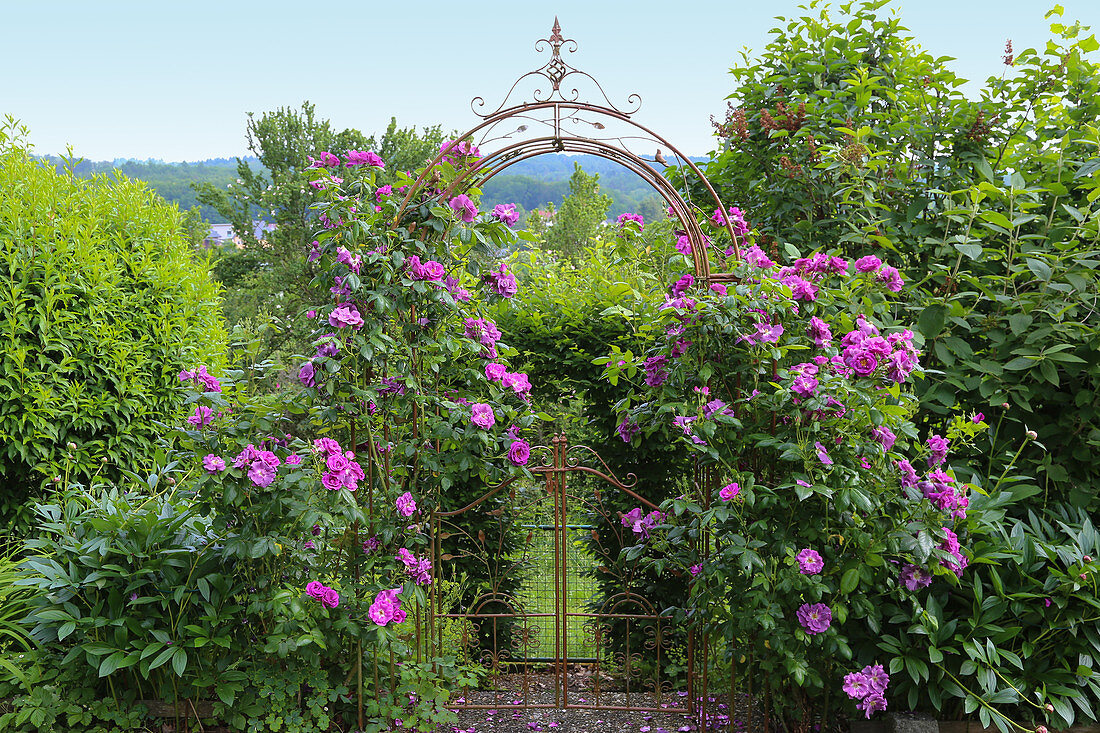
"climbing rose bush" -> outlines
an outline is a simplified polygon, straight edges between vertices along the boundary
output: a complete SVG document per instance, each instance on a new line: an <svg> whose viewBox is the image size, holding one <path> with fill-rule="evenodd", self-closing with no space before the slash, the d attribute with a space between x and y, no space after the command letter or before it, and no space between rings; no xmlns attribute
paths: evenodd
<svg viewBox="0 0 1100 733"><path fill-rule="evenodd" d="M687 273L672 283L659 312L666 339L645 354L613 353L604 361L608 380L630 380L635 390L619 404L621 437L634 445L669 429L698 461L703 482L684 481L682 495L666 502L652 522L638 510L622 517L640 542L624 551L627 558L648 557L656 569L691 576L690 594L672 609L680 622L695 623L724 649L724 664L770 688L777 713L792 721L800 715L803 702L831 695L838 701L852 666L864 667L849 714L870 715L890 705L885 676L868 677L867 669L882 671L888 658L856 658L847 631L854 625L880 628L882 594L903 599L930 582L948 585L965 582L967 536L955 523L965 517L973 487L959 480L948 461L949 439L921 434L911 420L916 403L909 389L920 377L921 338L908 328L892 327L893 297L902 285L895 269L875 257L852 263L827 252L780 263L749 241L739 242L740 261L718 227L730 220L739 235L749 232L742 212L733 207L712 217L711 261L736 274L732 282L706 285ZM982 428L965 418L951 436L964 442Z"/></svg>
<svg viewBox="0 0 1100 733"><path fill-rule="evenodd" d="M430 659L431 650L408 619L424 609L434 578L427 533L429 516L452 485L491 487L516 474L528 475L531 384L526 374L511 371L499 329L480 311L487 302L512 297L519 289L514 276L490 255L513 245L514 208L498 208L491 216L479 213L474 190L438 201L430 190L411 200L399 223L397 215L412 179L401 175L391 186L377 187L374 178L385 162L371 151L322 152L308 170L309 184L324 193L315 242L304 253L332 295L302 315L314 325L314 353L302 355L294 370L301 389L283 397L251 398L249 374L231 371L219 381L201 368L179 374L195 412L182 434L188 454L199 468L190 491L220 534L215 550L236 564L249 584L249 622L257 634L256 655L299 656L299 663L332 671L333 678L347 680L363 664L362 687L351 694L370 701L370 730L388 729L400 718L405 728L446 722L447 679L455 680L454 660L438 659L421 669L438 689L417 708L397 691L416 670L398 670L400 679L388 677L389 657ZM476 148L463 142L441 170L443 186L477 155Z"/></svg>

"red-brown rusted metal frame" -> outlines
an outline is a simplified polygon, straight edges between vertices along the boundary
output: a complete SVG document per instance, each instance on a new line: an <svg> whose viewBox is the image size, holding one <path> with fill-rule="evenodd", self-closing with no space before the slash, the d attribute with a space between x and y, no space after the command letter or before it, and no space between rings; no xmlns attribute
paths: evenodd
<svg viewBox="0 0 1100 733"><path fill-rule="evenodd" d="M664 636L662 617L647 600L629 591L617 594L606 601L600 612L571 612L568 607L568 566L566 549L569 511L568 475L573 472L593 475L652 509L657 505L631 490L637 478L628 473L626 482L619 479L595 451L584 445L570 446L565 435L556 435L549 446L536 446L531 453L543 455L542 462L532 466L531 472L542 476L545 490L553 500L555 604L554 609L555 657L551 666L555 683L555 701L553 705L529 702L528 693L531 687L530 670L526 664L521 664L523 679L521 704L514 707L531 709L562 708L605 710L623 710L658 713L692 713L694 693L688 697L685 707L661 706L661 689L659 681L653 690L658 702L651 705L630 705L629 684L627 690L627 705L601 704L598 690L594 701L569 701L569 668L568 625L571 619L589 620L597 625L600 620L651 621L654 625L654 642L658 656ZM517 607L513 599L493 592L477 597L464 613L439 613L437 603L432 603L432 626L441 618L461 619L479 627L479 622L489 620L495 625L502 619L522 619L525 625L529 619L546 617L547 614L530 613ZM431 518L433 554L438 561L441 557L441 519L460 516L502 492L515 482L513 478L493 488L474 501L459 509L433 512ZM465 702L451 704L457 709L479 710L500 708L500 703L476 703ZM481 611L493 602L505 606L512 613L490 613ZM627 613L615 610L627 603L633 603L648 613ZM489 658L499 667L503 653L496 647L496 636L494 632L494 647ZM583 464L580 452L585 452L599 462L599 468ZM442 638L434 627L430 637L442 647ZM631 660L629 646L624 657L628 665Z"/></svg>
<svg viewBox="0 0 1100 733"><path fill-rule="evenodd" d="M613 161L634 172L653 188L672 209L691 243L695 276L705 282L726 282L734 279L731 273L710 273L707 240L691 207L671 183L650 166L648 162L623 146L614 146L604 140L571 135L560 134L523 140L487 154L462 171L444 190L433 192L429 199L444 200L455 192L481 186L511 165L526 159L556 152L572 152L592 154ZM474 138L479 133L513 117L529 117L533 111L554 110L556 122L560 122L562 109L601 115L634 127L665 147L689 168L704 186L718 210L725 212L725 208L713 187L699 168L673 144L648 128L634 121L627 114L611 108L583 102L548 101L513 106L494 113L444 147L423 170L407 191L392 225L399 225L408 206L415 196L424 190L433 173L446 157L453 156L462 142ZM740 260L740 242L728 216L724 216L726 230L733 244L735 258Z"/></svg>
<svg viewBox="0 0 1100 733"><path fill-rule="evenodd" d="M630 151L619 137L600 138L561 134L561 122L587 123L600 130L607 126L576 115L581 114L598 115L646 134L649 140L667 149L696 176L721 214L731 241L735 260L740 260L740 242L719 196L700 169L671 142L630 118L633 113L616 108L594 78L562 61L560 50L569 43L575 52L576 42L562 37L556 17L551 36L536 43L536 51L546 44L552 51L552 57L543 67L518 78L494 112L479 115L476 106L486 106L481 96L474 99L471 106L482 121L452 141L431 160L407 191L392 225L398 227L410 203L445 200L457 191L479 187L510 166L532 157L557 152L587 153L610 160L637 174L666 201L690 242L696 279L704 283L736 281L733 273L711 273L707 239L696 216L696 209L645 159ZM616 486L652 509L656 506L619 481L600 458L604 472L570 459L564 434L553 438L547 462L530 470L544 474L545 489L554 496L555 537L556 643L555 673L560 696L555 702L568 707L567 585L567 475L571 472L590 473ZM553 112L553 135L527 139L504 146L459 168L459 175L443 190L433 190L422 199L440 164L462 144L510 119L529 119L549 126L549 120L531 117L539 111ZM694 714L700 724L708 724L707 685L710 645L706 633L700 634L693 630L688 637L688 712ZM575 74L593 82L607 104L596 104L580 101L578 88L572 88L570 98L562 90L562 81ZM508 100L522 80L540 76L552 84L550 92L535 91L535 101L508 106ZM477 507L513 482L506 482L460 510L432 513L434 557L439 558L439 521L444 517L454 517ZM697 464L696 481L707 497L718 477ZM595 709L649 710L643 707L598 706L598 697ZM702 539L702 556L709 555L710 537ZM735 702L731 667L730 713ZM640 107L640 97L632 94L627 100ZM696 706L696 683L702 681L701 692ZM439 611L434 598L430 608L433 616ZM635 616L608 613L607 618ZM661 633L658 625L656 645L660 646ZM653 712L669 712L663 708L653 708ZM733 715L728 723L733 731ZM511 133L496 139L507 139Z"/></svg>

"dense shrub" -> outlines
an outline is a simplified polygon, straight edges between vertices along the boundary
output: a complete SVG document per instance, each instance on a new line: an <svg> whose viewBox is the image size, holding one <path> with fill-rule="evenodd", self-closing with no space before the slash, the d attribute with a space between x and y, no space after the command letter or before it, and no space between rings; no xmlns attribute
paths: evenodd
<svg viewBox="0 0 1100 733"><path fill-rule="evenodd" d="M988 427L980 414L955 415L943 435L925 434L912 421L918 406L911 384L932 377L921 370L921 335L895 325L896 300L906 287L895 269L872 256L850 263L833 253L819 253L781 267L754 245L735 268L736 284L699 288L689 275L678 280L660 310L663 341L641 355L605 359L611 382L629 380L636 387L619 406L624 420L635 427L639 446L670 427L703 468L699 482L661 506L663 515L639 511L632 517L639 543L623 553L627 560L647 555L654 571L692 576L689 594L674 604L677 619L696 624L722 651L725 670L735 668L741 683L762 692L765 709L790 730L859 713L916 707L950 715L976 713L982 722L1009 730L1016 720L1069 727L1079 715L1094 720L1098 688L1092 679L1097 599L1096 532L1083 512L1064 510L1060 519L1005 526L1005 509L1041 491L1032 481L1009 471L1035 435L1021 437L1000 478L990 480L947 455L974 442Z"/></svg>
<svg viewBox="0 0 1100 733"><path fill-rule="evenodd" d="M0 478L6 489L0 503L6 524L44 479L64 474L81 481L96 473L117 478L121 465L134 470L152 455L160 429L156 423L176 417L182 399L170 381L183 366L199 362L219 364L226 339L219 318L218 293L203 261L195 256L183 233L181 214L139 183L101 176L88 180L61 173L33 158L23 131L11 119L0 133L0 290L0 328L4 342L0 360Z"/></svg>
<svg viewBox="0 0 1100 733"><path fill-rule="evenodd" d="M968 551L970 563L962 583L937 582L914 594L902 585L884 590L865 624L850 624L850 639L856 661L888 657L896 708L927 711L944 720L976 715L983 724L1011 728L1004 715L1018 721L1035 721L1057 731L1095 720L1100 706L1100 678L1094 664L1100 652L1100 605L1096 589L1100 574L1100 537L1084 510L1061 508L1045 512L1027 509L1026 497L1037 488L1016 480L991 497L977 496L963 526L971 539ZM1005 521L1005 511L1010 509L1027 519Z"/></svg>
<svg viewBox="0 0 1100 733"><path fill-rule="evenodd" d="M1100 43L1081 26L1054 19L1051 40L1039 50L1006 48L1003 75L986 80L976 99L965 95L946 58L934 58L915 44L897 16L882 13L883 0L870 0L793 18L774 28L772 40L759 56L746 56L731 71L737 84L726 119L717 124L722 144L705 170L727 199L741 204L774 253L806 253L835 247L853 258L870 254L889 256L913 285L902 321L915 324L927 340L926 365L944 376L918 385L922 424L941 429L954 407L986 413L993 428L965 457L985 473L1001 473L1001 458L1028 428L1039 434L1021 458L1025 472L1038 477L1047 497L1094 509L1100 487L1100 321L1096 318L1100 287L1098 122L1100 118L1100 70L1094 54Z"/></svg>

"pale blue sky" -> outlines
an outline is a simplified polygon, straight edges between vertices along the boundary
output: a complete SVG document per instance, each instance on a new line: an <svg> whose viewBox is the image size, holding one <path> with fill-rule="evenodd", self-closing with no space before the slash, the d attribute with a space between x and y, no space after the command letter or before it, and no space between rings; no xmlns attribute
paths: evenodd
<svg viewBox="0 0 1100 733"><path fill-rule="evenodd" d="M581 45L569 61L599 79L614 102L636 91L644 101L636 120L658 131L688 154L705 154L713 145L708 117L721 114L732 81L727 72L741 48L762 49L774 16L800 13L795 0L701 2L564 0L542 3L490 0L464 3L409 0L215 2L0 0L0 114L12 114L30 127L37 153L59 153L70 143L77 154L95 160L125 157L188 160L245 154L245 112L261 112L309 100L338 127L379 133L393 115L403 124L440 124L463 130L474 122L468 101L478 94L495 103L519 75L544 63L532 45L547 34L556 13L566 35ZM1045 43L1048 23L1042 17L1053 3L1040 0L899 0L894 4L919 43L933 54L956 56L955 72L974 80L1000 73L1004 41L1011 37L1017 50ZM1065 19L1100 28L1100 0L1064 0Z"/></svg>

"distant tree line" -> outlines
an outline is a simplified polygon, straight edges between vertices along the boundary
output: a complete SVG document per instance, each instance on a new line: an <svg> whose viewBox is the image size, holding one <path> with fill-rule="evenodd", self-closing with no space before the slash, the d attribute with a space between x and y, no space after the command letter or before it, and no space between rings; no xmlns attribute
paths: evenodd
<svg viewBox="0 0 1100 733"><path fill-rule="evenodd" d="M630 171L595 156L570 156L562 154L542 156L519 164L492 179L484 188L482 200L489 208L498 203L515 203L524 214L552 203L558 207L569 192L569 180L577 162L588 172L598 174L602 192L612 198L607 216L612 219L625 212L641 213L648 222L663 209L660 199L651 188ZM236 158L214 158L196 162L166 162L155 160L80 161L73 166L74 173L83 177L120 170L127 177L143 181L169 202L178 204L182 211L197 207L203 220L210 223L229 223L228 219L214 206L200 202L195 190L196 185L207 184L216 189L225 189L239 178ZM266 171L257 157L247 156L240 159L253 168ZM56 168L61 171L65 163L60 158L50 158Z"/></svg>

